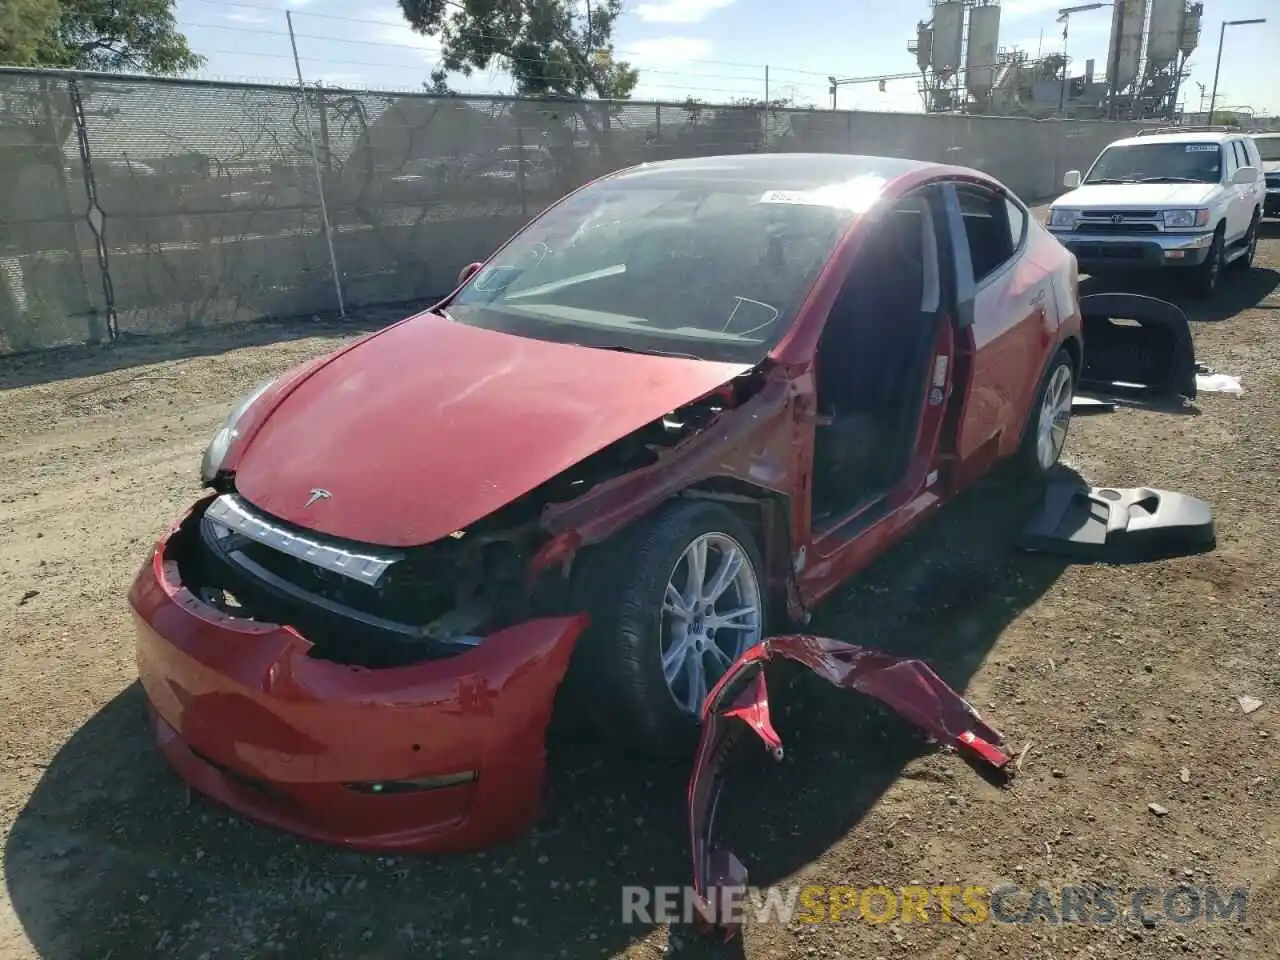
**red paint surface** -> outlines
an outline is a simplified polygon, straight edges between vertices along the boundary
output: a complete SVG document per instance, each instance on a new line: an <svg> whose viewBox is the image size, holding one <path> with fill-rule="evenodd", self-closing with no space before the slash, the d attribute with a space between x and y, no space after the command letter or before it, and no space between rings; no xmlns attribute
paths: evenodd
<svg viewBox="0 0 1280 960"><path fill-rule="evenodd" d="M276 517L337 537L391 547L431 543L480 519L631 432L717 388L749 366L607 351L514 336L472 327L427 312L384 331L317 370L282 399L241 452L235 465L237 490L253 504ZM306 508L310 491L319 486L333 496Z"/></svg>
<svg viewBox="0 0 1280 960"><path fill-rule="evenodd" d="M130 594L136 626L139 674L152 708L154 728L165 756L190 785L251 818L318 840L367 849L443 852L478 848L522 835L537 821L544 775L544 736L554 696L586 617L532 620L493 634L481 645L458 656L404 668L368 671L308 658L309 643L291 629L230 618L201 602L180 584L174 564L165 562L162 545L139 574ZM362 795L343 784L428 778L475 770L476 782L404 794Z"/></svg>

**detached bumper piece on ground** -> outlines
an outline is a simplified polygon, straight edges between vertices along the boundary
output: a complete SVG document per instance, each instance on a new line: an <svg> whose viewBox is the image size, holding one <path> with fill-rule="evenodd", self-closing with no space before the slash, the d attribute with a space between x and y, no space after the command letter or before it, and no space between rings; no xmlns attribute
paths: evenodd
<svg viewBox="0 0 1280 960"><path fill-rule="evenodd" d="M1087 562L1133 563L1206 552L1216 546L1216 533L1210 506L1201 500L1175 492L1148 488L1094 488L1076 480L1053 483L1046 488L1040 507L1022 534L1019 545L1027 551L1052 553Z"/></svg>
<svg viewBox="0 0 1280 960"><path fill-rule="evenodd" d="M720 931L727 941L738 932L730 904L745 892L748 871L732 852L712 847L712 833L728 755L745 728L754 731L777 761L783 758L783 745L771 722L763 665L776 656L799 662L836 686L868 694L905 717L944 747L949 747L994 773L1005 770L1011 758L1000 747L1004 735L985 723L976 711L921 660L893 656L876 650L821 637L805 635L788 635L769 638L736 660L709 695L704 705L702 735L688 791L689 822L693 860L694 891L698 899L699 921L705 931Z"/></svg>

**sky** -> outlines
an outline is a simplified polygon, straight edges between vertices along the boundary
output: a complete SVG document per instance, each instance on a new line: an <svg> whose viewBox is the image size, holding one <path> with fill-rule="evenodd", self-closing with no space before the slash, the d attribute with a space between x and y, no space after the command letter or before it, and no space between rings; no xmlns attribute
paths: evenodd
<svg viewBox="0 0 1280 960"><path fill-rule="evenodd" d="M930 16L927 0L631 0L615 28L616 57L630 61L641 73L634 99L682 101L691 95L707 102L725 102L738 98L787 98L804 105L830 106L827 76L863 77L915 71L915 57L905 49L919 20ZM307 81L360 88L419 90L438 60L437 44L411 31L393 0L177 0L177 19L195 50L209 58L201 76L223 79L297 82L284 11L291 11L303 75ZM1218 107L1248 106L1259 115L1280 113L1280 3L1275 0L1205 0L1201 44L1191 57L1185 108L1194 111L1201 107L1199 83L1211 89L1221 22L1270 16L1267 24L1227 27L1218 91ZM1003 0L999 45L1021 47L1033 57L1063 50L1062 25L1055 22L1058 10L1079 0ZM883 93L874 82L840 87L838 102L841 109L919 112L918 78L888 81ZM1072 14L1067 47L1073 74L1083 73L1085 59L1095 58L1099 75L1105 71L1110 9ZM450 83L458 91L481 93L512 93L512 81L499 68Z"/></svg>

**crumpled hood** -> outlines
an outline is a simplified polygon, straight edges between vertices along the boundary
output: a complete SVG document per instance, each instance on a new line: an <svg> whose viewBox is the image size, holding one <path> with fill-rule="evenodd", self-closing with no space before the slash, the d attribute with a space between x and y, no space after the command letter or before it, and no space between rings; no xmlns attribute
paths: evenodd
<svg viewBox="0 0 1280 960"><path fill-rule="evenodd" d="M235 452L236 487L242 496L274 517L332 536L387 546L410 546L432 542L477 521L615 441L684 404L704 396L750 368L746 365L607 351L524 338L470 327L430 313L394 326L341 353L289 390ZM315 489L327 490L328 498L312 498Z"/></svg>
<svg viewBox="0 0 1280 960"><path fill-rule="evenodd" d="M1213 184L1163 183L1146 184L1100 184L1083 186L1066 194L1054 201L1053 206L1065 208L1096 208L1119 209L1170 208L1203 205L1220 186Z"/></svg>

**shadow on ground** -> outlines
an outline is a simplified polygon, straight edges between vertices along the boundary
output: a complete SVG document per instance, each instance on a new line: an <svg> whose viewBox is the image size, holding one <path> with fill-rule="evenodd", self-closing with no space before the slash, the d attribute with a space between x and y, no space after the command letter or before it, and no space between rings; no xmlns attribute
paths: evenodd
<svg viewBox="0 0 1280 960"><path fill-rule="evenodd" d="M1244 271L1229 265L1223 273L1213 296L1205 301L1188 294L1185 279L1169 272L1156 272L1111 276L1090 276L1082 280L1080 294L1084 295L1107 292L1129 292L1155 297L1173 302L1186 311L1191 322L1218 322L1230 319L1245 311L1256 308L1280 287L1280 271L1258 267Z"/></svg>
<svg viewBox="0 0 1280 960"><path fill-rule="evenodd" d="M69 379L93 376L149 365L221 354L232 350L315 337L354 336L374 331L428 308L437 301L428 301L355 309L343 320L335 314L304 318L263 319L250 322L193 328L176 333L148 336L127 334L112 343L54 348L0 356L0 391Z"/></svg>
<svg viewBox="0 0 1280 960"><path fill-rule="evenodd" d="M78 730L49 766L12 830L4 856L9 895L30 939L44 960L159 955L174 958L305 956L609 957L650 929L622 921L622 886L688 884L690 871L684 801L688 765L656 765L613 756L602 744L578 737L553 746L549 796L540 828L519 843L482 854L445 858L377 857L312 845L235 818L185 791L154 752L145 731L142 694L135 683ZM1061 560L1015 553L1011 546L1025 515L1008 490L992 487L968 494L910 541L898 547L821 612L809 630L927 658L948 682L963 691L1011 619L1037 600L1061 574ZM806 676L793 687L774 691L775 720L789 752L779 766L748 748L731 769L716 837L749 864L753 886L777 882L819 857L853 828L910 762L931 749L906 723L859 696ZM719 955L725 949L682 935L680 955ZM956 776L976 776L956 759Z"/></svg>

